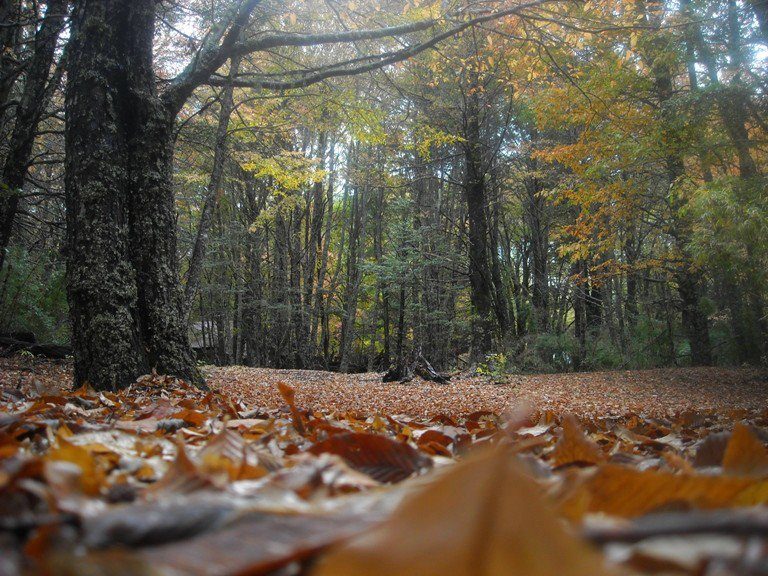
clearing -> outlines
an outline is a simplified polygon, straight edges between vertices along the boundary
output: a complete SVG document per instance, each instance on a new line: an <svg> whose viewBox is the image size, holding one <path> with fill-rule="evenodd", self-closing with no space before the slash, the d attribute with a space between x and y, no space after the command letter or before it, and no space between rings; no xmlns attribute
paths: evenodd
<svg viewBox="0 0 768 576"><path fill-rule="evenodd" d="M668 416L687 411L716 411L726 414L741 411L761 411L768 406L768 372L751 368L674 368L532 375L510 375L504 383L495 383L486 378L454 377L450 384L443 385L426 382L418 378L406 384L383 383L379 373L346 374L307 370L284 370L235 366L224 367L206 366L204 370L210 386L244 402L247 406L274 409L285 405L276 387L276 382L284 382L295 388L297 405L310 410L349 412L362 415L377 413L429 416L441 414L459 416L484 411L502 414L511 407L526 404L538 410L580 415L619 416L631 413L641 413L648 416ZM62 384L68 381L70 369L68 363L16 358L0 359L0 386L31 388L41 391L61 391Z"/></svg>

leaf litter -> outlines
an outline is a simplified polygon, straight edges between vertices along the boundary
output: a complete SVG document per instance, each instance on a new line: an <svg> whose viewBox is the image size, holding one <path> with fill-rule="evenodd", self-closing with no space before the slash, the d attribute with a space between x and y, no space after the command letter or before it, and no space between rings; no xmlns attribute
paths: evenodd
<svg viewBox="0 0 768 576"><path fill-rule="evenodd" d="M207 370L214 392L203 392L177 379L149 374L122 392L67 391L68 365L5 360L0 373L0 574L166 574L219 575L252 574L376 575L413 574L545 575L670 574L695 575L764 574L768 565L768 414L758 372L731 370L597 374L592 392L579 383L575 397L567 398L568 382L588 382L587 374L563 376L557 388L537 389L532 383L488 384L478 379L447 385L414 384L404 387L419 399L419 410L412 410L399 385L381 385L370 377L232 368ZM689 390L697 374L703 399L698 409L676 397L640 408L638 400L676 386ZM607 388L624 390L625 400L601 393ZM390 390L376 406L371 405L378 390ZM433 403L428 399L433 388L440 391ZM532 382L555 381L558 377L546 376Z"/></svg>

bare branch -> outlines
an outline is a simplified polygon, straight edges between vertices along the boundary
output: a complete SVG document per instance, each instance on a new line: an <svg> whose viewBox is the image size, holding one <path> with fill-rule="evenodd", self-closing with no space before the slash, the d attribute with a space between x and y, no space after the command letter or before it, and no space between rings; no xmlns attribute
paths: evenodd
<svg viewBox="0 0 768 576"><path fill-rule="evenodd" d="M276 90L286 90L306 87L329 78L355 75L376 70L381 68L410 58L435 46L439 43L473 26L512 15L518 15L524 10L536 7L555 0L534 0L529 2L522 3L508 9L483 15L463 22L423 42L395 51L374 55L370 55L307 72L303 77L290 80L273 80L265 78L248 80L236 79L226 81L240 87L249 87ZM269 44L270 48L278 46L302 46L320 43L349 42L357 35L363 35L355 39L381 38L399 34L403 27L392 27L376 30L369 30L312 35L277 35L271 38L276 42L278 37L294 43ZM410 26L421 25L425 29L436 25L437 21L429 20L416 23ZM206 84L215 86L222 85L222 78L210 78ZM267 43L258 44L254 43L248 44L253 48L260 50L266 49ZM349 67L345 63L370 60L368 63ZM268 38L262 38L260 42L265 42Z"/></svg>
<svg viewBox="0 0 768 576"><path fill-rule="evenodd" d="M231 22L225 22L213 29L186 68L175 78L171 81L169 86L163 95L163 100L172 112L180 110L186 100L193 91L225 63L232 54L233 50L254 9L260 4L262 0L243 0L233 16Z"/></svg>

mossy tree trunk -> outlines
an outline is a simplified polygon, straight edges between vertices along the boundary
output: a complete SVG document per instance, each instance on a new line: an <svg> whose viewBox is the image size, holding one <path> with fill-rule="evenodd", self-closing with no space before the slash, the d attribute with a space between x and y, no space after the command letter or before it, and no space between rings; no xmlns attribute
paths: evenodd
<svg viewBox="0 0 768 576"><path fill-rule="evenodd" d="M189 379L196 379L194 360L182 319L177 265L175 208L171 182L172 154L172 129L175 113L156 94L152 58L155 12L155 0L86 0L76 3L72 19L66 100L66 188L68 269L68 297L71 313L76 384L87 382L101 390L124 387L151 369Z"/></svg>

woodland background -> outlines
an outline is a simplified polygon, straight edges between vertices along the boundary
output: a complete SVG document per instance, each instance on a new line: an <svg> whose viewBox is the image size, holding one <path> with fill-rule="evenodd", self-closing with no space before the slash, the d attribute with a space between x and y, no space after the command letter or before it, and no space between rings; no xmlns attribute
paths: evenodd
<svg viewBox="0 0 768 576"><path fill-rule="evenodd" d="M357 44L291 47L234 57L186 101L175 127L174 185L185 316L199 360L213 363L351 371L382 370L420 352L439 369L477 365L481 371L550 371L699 364L765 363L768 338L766 266L768 257L766 182L768 6L764 0L597 1L543 3L524 15L490 21L460 32L455 39L381 70L280 90L249 87L248 75L290 77L299 58L305 71L361 56ZM67 2L2 1L0 107L1 214L0 331L33 331L40 340L67 344L70 339L66 290L63 85L66 79ZM499 2L331 1L262 3L256 17L261 25L285 30L353 29L410 22L451 11L469 18L498 7ZM177 72L231 1L158 2L154 66L161 82ZM390 40L368 41L365 49L392 50Z"/></svg>

